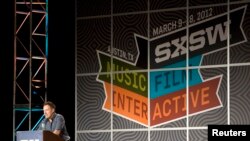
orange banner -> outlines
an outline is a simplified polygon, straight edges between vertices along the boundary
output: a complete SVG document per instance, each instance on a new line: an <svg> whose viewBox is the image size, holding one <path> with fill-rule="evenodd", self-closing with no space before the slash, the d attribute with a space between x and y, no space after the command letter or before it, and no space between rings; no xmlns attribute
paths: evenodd
<svg viewBox="0 0 250 141"><path fill-rule="evenodd" d="M112 102L113 108L113 112L122 116L125 118L129 118L131 120L135 120L133 121L138 122L141 124L148 125L148 116L147 118L148 112L148 101L147 97L143 97L143 96L128 90L122 88L118 86L113 85L113 104ZM110 84L105 82L104 87L105 85L106 93L106 100L104 104L104 108L108 109L106 110L111 110L111 86Z"/></svg>
<svg viewBox="0 0 250 141"><path fill-rule="evenodd" d="M186 89L183 89L183 90L173 93L151 100L151 110L150 114L151 116L151 126L153 126L162 123L168 122L172 120L178 119L183 117L186 116ZM189 114L193 114L201 112L212 109L221 105L221 103L217 94L217 91L221 77L217 77L217 78L203 82L203 83L193 86L189 88Z"/></svg>

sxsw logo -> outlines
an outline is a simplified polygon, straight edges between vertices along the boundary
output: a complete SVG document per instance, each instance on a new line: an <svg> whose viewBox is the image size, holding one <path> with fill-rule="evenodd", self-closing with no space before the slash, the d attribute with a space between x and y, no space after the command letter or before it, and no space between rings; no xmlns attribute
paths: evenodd
<svg viewBox="0 0 250 141"><path fill-rule="evenodd" d="M114 73L100 73L97 77L97 81L102 82L105 92L106 98L104 102L103 109L125 118L146 126L154 127L181 119L186 117L187 113L190 116L209 111L223 106L218 95L218 91L223 75L216 76L205 80L204 81L198 69L190 69L187 73L187 69L171 69L167 71L156 71L147 72L148 66L151 69L174 68L185 68L187 64L186 56L188 52L189 57L188 66L199 66L203 58L203 56L221 50L226 49L228 41L230 37L230 47L245 42L246 38L242 30L241 26L247 6L243 6L236 9L231 10L229 15L224 13L196 23L189 26L189 36L186 35L186 27L174 31L158 37L150 39L138 35L134 35L138 53L135 56L124 53L122 57L114 54L115 52L108 53L97 51L100 67L100 72L116 72ZM150 45L150 52L148 52L148 45ZM189 88L187 93L187 79ZM144 71L131 71L133 70L146 70ZM187 109L187 98L189 104ZM113 58L111 60L111 54L113 54ZM230 30L230 36L227 35ZM186 48L188 42L188 51ZM150 58L148 61L148 54Z"/></svg>

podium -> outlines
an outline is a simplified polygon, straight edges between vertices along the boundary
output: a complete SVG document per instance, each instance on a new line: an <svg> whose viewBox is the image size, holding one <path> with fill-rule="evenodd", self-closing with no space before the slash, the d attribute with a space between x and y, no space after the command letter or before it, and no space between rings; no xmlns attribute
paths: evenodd
<svg viewBox="0 0 250 141"><path fill-rule="evenodd" d="M17 131L16 134L16 141L65 141L57 135L56 135L50 131L42 130L39 130L35 131Z"/></svg>

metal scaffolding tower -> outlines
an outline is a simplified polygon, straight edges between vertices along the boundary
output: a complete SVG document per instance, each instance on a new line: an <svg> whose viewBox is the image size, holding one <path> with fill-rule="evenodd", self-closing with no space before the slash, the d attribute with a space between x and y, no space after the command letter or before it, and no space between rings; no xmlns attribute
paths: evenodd
<svg viewBox="0 0 250 141"><path fill-rule="evenodd" d="M15 135L16 131L23 130L35 130L37 126L42 119L43 118L42 105L47 99L47 67L48 45L48 32L47 28L48 24L48 0L15 0L15 20L14 29L15 33L14 40L14 68L13 103L13 140L15 140Z"/></svg>

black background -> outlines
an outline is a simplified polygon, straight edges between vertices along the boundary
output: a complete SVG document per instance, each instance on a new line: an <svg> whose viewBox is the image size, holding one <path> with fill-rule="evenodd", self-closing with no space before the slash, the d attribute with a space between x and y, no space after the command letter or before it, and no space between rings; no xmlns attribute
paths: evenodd
<svg viewBox="0 0 250 141"><path fill-rule="evenodd" d="M230 140L247 141L249 141L250 139L250 125L208 125L208 141L215 141ZM229 132L231 130L235 132L241 131L245 131L246 132L246 136L241 136L241 134L238 136L214 136L212 135L213 131L212 130L214 129L218 129L218 131L223 132Z"/></svg>
<svg viewBox="0 0 250 141"><path fill-rule="evenodd" d="M57 113L63 114L66 120L66 124L70 135L73 141L75 132L75 106L74 102L75 98L75 73L74 75L75 69L74 61L75 55L75 4L74 0L70 1L65 0L61 1L49 0L48 13L48 34L49 38L48 57L48 100L52 101L56 104L57 108ZM0 103L1 123L0 130L1 140L9 141L13 140L13 96L14 52L14 18L15 14L14 11L15 5L14 0L5 0L1 1L0 8L0 16L1 20L0 31L0 78Z"/></svg>

